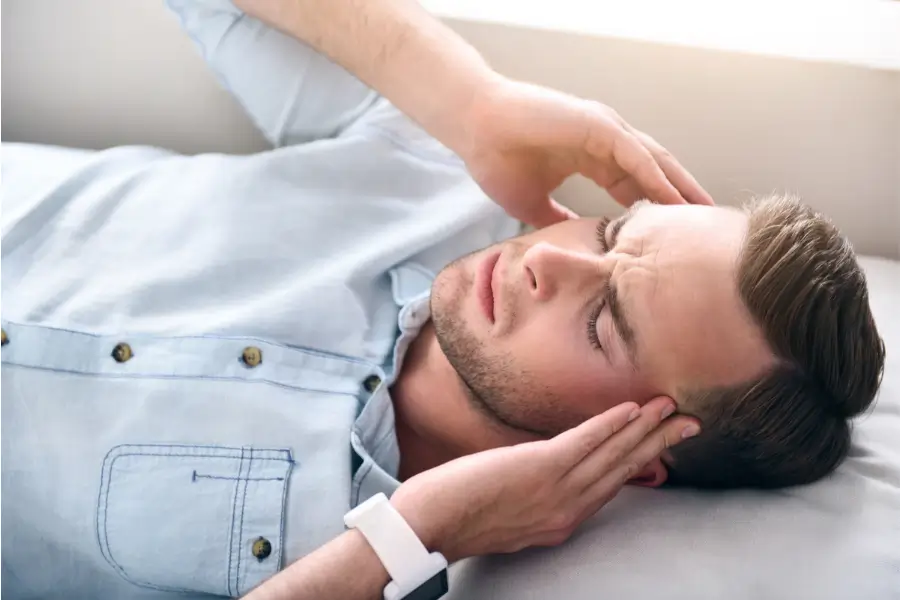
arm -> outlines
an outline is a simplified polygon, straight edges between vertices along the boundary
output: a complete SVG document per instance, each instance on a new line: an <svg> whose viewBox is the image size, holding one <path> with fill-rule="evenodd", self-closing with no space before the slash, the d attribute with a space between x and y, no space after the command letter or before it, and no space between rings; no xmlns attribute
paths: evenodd
<svg viewBox="0 0 900 600"><path fill-rule="evenodd" d="M466 128L474 122L468 115L472 109L476 92L488 92L491 82L498 78L476 51L451 30L432 17L414 0L235 0L235 4L249 14L308 44L329 57L390 100L398 109L417 122L433 136L460 155L465 157L472 135Z"/></svg>
<svg viewBox="0 0 900 600"><path fill-rule="evenodd" d="M713 204L712 199L670 153L649 136L631 127L610 107L542 87L509 80L494 72L472 46L422 9L415 0L233 0L248 13L323 52L390 100L395 106L464 160L470 173L486 193L515 217L538 227L576 216L552 200L550 194L568 177L578 172L605 188L620 203L626 206L643 197L665 204L685 203Z"/></svg>
<svg viewBox="0 0 900 600"><path fill-rule="evenodd" d="M183 30L187 33L223 87L232 94L271 144L277 147L333 137L366 113L378 98L376 93L352 75L309 46L246 15L229 0L165 0L168 8L175 13Z"/></svg>
<svg viewBox="0 0 900 600"><path fill-rule="evenodd" d="M378 558L361 533L351 529L311 554L299 560L248 594L244 600L378 600L389 580L388 575Z"/></svg>
<svg viewBox="0 0 900 600"><path fill-rule="evenodd" d="M697 426L687 417L664 418L666 407L674 407L669 399L656 399L638 410L636 404L622 404L550 440L486 451L458 459L409 479L396 491L390 501L429 550L442 553L450 563L471 556L515 551L533 545L554 545L563 542L575 529L616 495L626 481L666 449L692 433L685 427ZM388 574L362 534L352 529L279 573L246 596L245 600L377 600L388 581Z"/></svg>

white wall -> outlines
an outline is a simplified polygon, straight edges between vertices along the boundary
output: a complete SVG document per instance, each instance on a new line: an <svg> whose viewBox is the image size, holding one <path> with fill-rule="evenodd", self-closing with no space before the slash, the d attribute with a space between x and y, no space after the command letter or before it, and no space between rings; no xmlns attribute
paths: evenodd
<svg viewBox="0 0 900 600"><path fill-rule="evenodd" d="M832 61L819 62L629 40L605 35L530 29L462 17L447 21L481 50L498 70L515 77L543 83L611 104L634 125L647 131L673 151L720 203L736 203L752 194L784 189L798 193L810 204L832 216L861 252L900 258L900 71ZM214 151L242 153L263 149L265 144L227 94L221 91L160 0L4 0L2 4L2 139L99 148L122 144L154 144L186 152ZM593 186L576 178L563 186L558 197L585 213L612 212L618 208Z"/></svg>
<svg viewBox="0 0 900 600"><path fill-rule="evenodd" d="M233 100L219 87L187 36L183 35L174 16L165 8L163 0L2 0L2 139L95 148L126 144L146 144L162 146L188 153L207 151L243 153L266 149L266 143Z"/></svg>

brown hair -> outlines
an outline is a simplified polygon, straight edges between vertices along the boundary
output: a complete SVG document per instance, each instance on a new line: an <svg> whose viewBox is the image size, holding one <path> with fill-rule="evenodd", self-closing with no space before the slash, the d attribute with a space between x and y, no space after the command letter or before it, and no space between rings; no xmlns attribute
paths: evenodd
<svg viewBox="0 0 900 600"><path fill-rule="evenodd" d="M850 442L850 418L861 414L872 404L882 376L885 351L870 309L865 277L848 242L829 220L789 196L768 196L745 207L750 224L738 265L737 282L740 296L777 357L776 365L761 378L735 386L689 393L683 403L703 422L702 434L673 448L669 483L706 487L749 487L772 488L812 482L832 472L848 453Z"/></svg>

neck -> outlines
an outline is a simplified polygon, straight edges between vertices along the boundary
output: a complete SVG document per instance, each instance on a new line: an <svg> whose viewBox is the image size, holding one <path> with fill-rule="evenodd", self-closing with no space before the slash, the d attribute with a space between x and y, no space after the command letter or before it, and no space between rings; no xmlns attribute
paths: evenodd
<svg viewBox="0 0 900 600"><path fill-rule="evenodd" d="M463 455L465 451L452 441L454 414L460 412L446 410L454 403L451 397L458 389L458 383L442 365L447 363L440 349L432 323L428 320L408 350L401 371L391 390L396 422L396 432L400 453L400 471L398 477L401 481Z"/></svg>
<svg viewBox="0 0 900 600"><path fill-rule="evenodd" d="M493 420L474 405L458 375L441 350L433 325L430 320L410 346L400 373L391 390L396 422L396 430L400 454L400 465L398 477L401 481L459 457L489 449L538 439L533 435L509 428Z"/></svg>

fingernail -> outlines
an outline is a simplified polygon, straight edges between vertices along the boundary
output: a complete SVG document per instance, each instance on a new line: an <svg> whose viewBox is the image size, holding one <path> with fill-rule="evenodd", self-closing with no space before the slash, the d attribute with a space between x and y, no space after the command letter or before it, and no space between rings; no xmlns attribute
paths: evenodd
<svg viewBox="0 0 900 600"><path fill-rule="evenodd" d="M628 422L632 422L633 421L639 417L641 413L640 409L634 409L630 414L628 418Z"/></svg>
<svg viewBox="0 0 900 600"><path fill-rule="evenodd" d="M663 410L661 414L661 419L663 420L669 417L675 412L676 408L674 404L669 404Z"/></svg>
<svg viewBox="0 0 900 600"><path fill-rule="evenodd" d="M682 438L685 439L696 436L700 433L700 427L694 423L687 425L684 429L682 433Z"/></svg>

